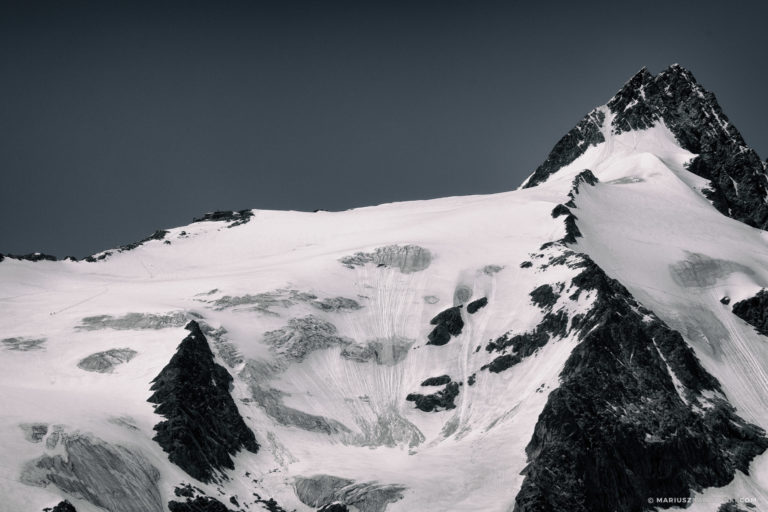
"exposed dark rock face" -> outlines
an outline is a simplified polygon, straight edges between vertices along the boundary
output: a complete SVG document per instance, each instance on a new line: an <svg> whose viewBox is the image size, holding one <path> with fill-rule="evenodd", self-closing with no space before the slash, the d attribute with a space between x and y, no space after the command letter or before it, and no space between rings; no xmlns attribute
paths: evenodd
<svg viewBox="0 0 768 512"><path fill-rule="evenodd" d="M668 496L685 498L706 487L727 485L737 470L748 473L750 460L768 449L768 441L763 430L742 420L723 396L719 383L703 368L683 337L638 303L623 285L607 276L588 256L568 250L566 238L542 247L554 253L541 268L562 264L576 271L570 283L563 283L559 295L566 291L569 300L576 301L587 292L592 300L590 308L569 320L563 310L553 311L554 293L543 287L534 291L531 299L546 311L541 324L522 338L503 337L486 347L489 352L513 347L513 351L490 363L496 370L517 363L517 358L547 343L547 337L577 336L579 343L570 355L560 375L560 386L550 393L526 450L529 460L521 489L516 498L514 512L555 511L612 512L639 511L673 506L678 503L649 503L649 498ZM582 173L574 182L566 208L574 208L579 183L595 184L594 176Z"/></svg>
<svg viewBox="0 0 768 512"><path fill-rule="evenodd" d="M756 508L754 504L749 502L745 504L745 508L743 508L737 504L732 502L728 502L723 504L718 508L717 512L748 512L751 508L751 510L755 510Z"/></svg>
<svg viewBox="0 0 768 512"><path fill-rule="evenodd" d="M563 215L567 215L571 212L570 211L566 206L562 204L559 204L552 210L551 215L554 218L556 218Z"/></svg>
<svg viewBox="0 0 768 512"><path fill-rule="evenodd" d="M566 234L562 241L568 244L572 244L576 243L576 239L582 235L576 224L577 218L574 214L569 214L565 219Z"/></svg>
<svg viewBox="0 0 768 512"><path fill-rule="evenodd" d="M480 369L487 369L493 373L499 373L512 367L522 361L522 356L515 353L513 354L506 354L497 357L487 365L485 365ZM547 342L549 337L544 337L541 346Z"/></svg>
<svg viewBox="0 0 768 512"><path fill-rule="evenodd" d="M555 207L552 212L553 219L565 215L564 223L566 232L565 236L559 242L567 244L572 244L576 243L576 238L583 236L576 223L578 219L571 210L576 208L575 201L576 194L578 195L580 186L584 184L592 186L600 182L589 169L585 169L578 174L573 180L571 189L568 195L569 200L565 205L561 204Z"/></svg>
<svg viewBox="0 0 768 512"><path fill-rule="evenodd" d="M142 454L124 447L110 444L89 435L62 433L60 443L65 455L45 455L27 464L19 480L26 484L44 487L53 484L62 491L85 500L97 507L114 512L161 512L163 508L158 483L161 474Z"/></svg>
<svg viewBox="0 0 768 512"><path fill-rule="evenodd" d="M455 306L441 312L430 321L430 324L435 326L428 336L428 345L436 345L440 346L444 345L450 341L451 336L458 336L462 331L464 324L461 314L461 310L462 306Z"/></svg>
<svg viewBox="0 0 768 512"><path fill-rule="evenodd" d="M77 512L76 508L67 500L63 500L51 509L52 508L46 508L42 510L45 512Z"/></svg>
<svg viewBox="0 0 768 512"><path fill-rule="evenodd" d="M57 257L53 255L43 253L35 252L21 255L5 254L6 255L0 254L0 263L6 258L22 261L29 261L33 262L46 261L58 261Z"/></svg>
<svg viewBox="0 0 768 512"><path fill-rule="evenodd" d="M199 496L193 499L189 499L183 502L175 501L170 501L168 504L168 508L170 512L233 512L219 501L213 498L206 496Z"/></svg>
<svg viewBox="0 0 768 512"><path fill-rule="evenodd" d="M168 364L155 379L151 388L154 392L148 401L158 404L154 411L167 419L154 426L157 435L153 438L169 455L169 460L198 480L205 482L211 482L218 471L235 468L231 456L243 448L256 454L259 448L253 433L244 422L229 392L233 379L225 368L215 363L213 354L197 322L192 321L185 327L191 332L182 342Z"/></svg>
<svg viewBox="0 0 768 512"><path fill-rule="evenodd" d="M719 106L714 94L701 87L689 71L677 65L673 65L655 77L644 69L637 73L616 95L607 105L615 115L613 122L614 132L619 133L634 129L646 129L662 121L669 129L683 148L697 155L689 164L688 170L710 181L710 188L704 192L706 196L721 213L754 227L765 229L768 224L768 207L764 200L768 191L768 184L763 163L755 152L747 146L739 132L729 121Z"/></svg>
<svg viewBox="0 0 768 512"><path fill-rule="evenodd" d="M130 251L151 241L156 240L164 240L166 236L169 232L165 230L156 230L153 234L139 241L123 245L114 250L118 252ZM103 252L87 256L82 260L91 263L104 260L113 254L113 251L103 251ZM165 243L170 244L170 240L166 240Z"/></svg>
<svg viewBox="0 0 768 512"><path fill-rule="evenodd" d="M571 189L568 194L569 200L565 206L572 208L575 208L574 200L576 195L579 193L581 184L585 184L589 186L595 186L600 180L588 169L584 169L573 178Z"/></svg>
<svg viewBox="0 0 768 512"><path fill-rule="evenodd" d="M198 488L193 486L190 484L182 484L174 488L174 492L175 496L180 497L186 497L191 498L198 494L203 494L203 491Z"/></svg>
<svg viewBox="0 0 768 512"><path fill-rule="evenodd" d="M288 512L277 503L273 498L269 498L265 499L257 498L256 503L263 505L265 509L269 512Z"/></svg>
<svg viewBox="0 0 768 512"><path fill-rule="evenodd" d="M534 331L526 333L510 336L510 332L489 343L486 347L487 352L504 352L504 354L495 358L491 363L482 367L481 369L487 369L494 373L498 373L508 369L522 361L523 359L532 355L549 341L550 337L549 333L542 328L537 327ZM565 321L567 325L567 318Z"/></svg>
<svg viewBox="0 0 768 512"><path fill-rule="evenodd" d="M227 222L231 223L226 227L230 228L247 223L251 220L254 215L252 210L241 210L239 211L216 211L207 213L201 217L193 219L193 223L202 222Z"/></svg>
<svg viewBox="0 0 768 512"><path fill-rule="evenodd" d="M119 251L129 251L138 247L150 241L155 240L163 240L169 232L165 230L157 230L151 235L137 242L132 243L120 246Z"/></svg>
<svg viewBox="0 0 768 512"><path fill-rule="evenodd" d="M637 302L621 284L610 278L586 256L580 256L579 273L572 279L573 298L586 291L595 292L597 297L591 309L572 324L581 340L568 359L560 376L561 386L551 393L526 450L530 462L514 509L518 512L546 510L608 512L652 509L647 498L657 496L689 496L692 490L728 484L736 470L748 472L750 461L768 447L768 440L761 429L742 420L721 396L719 382L706 372L680 334L672 330Z"/></svg>
<svg viewBox="0 0 768 512"><path fill-rule="evenodd" d="M168 510L171 512L245 512L250 509L249 504L244 502L244 508L241 508L240 503L236 496L229 496L229 503L235 507L233 510L220 501L207 495L201 490L188 484L184 484L174 489L174 494L180 498L187 498L183 501L179 501L173 500L168 503ZM254 500L252 504L263 505L258 510L266 510L270 512L287 512L272 498L264 499L257 493L253 493Z"/></svg>
<svg viewBox="0 0 768 512"><path fill-rule="evenodd" d="M580 184L583 183L587 185L592 186L596 185L600 180L588 169L583 169L574 179L572 183L572 190L569 194L569 196L572 200L575 194L578 194Z"/></svg>
<svg viewBox="0 0 768 512"><path fill-rule="evenodd" d="M421 386L441 386L446 384L451 381L451 377L447 375L441 375L441 376L426 378L421 384Z"/></svg>
<svg viewBox="0 0 768 512"><path fill-rule="evenodd" d="M119 349L112 349L105 351L92 354L81 360L77 366L86 371L102 373L111 373L115 367L131 360L137 355L136 351L126 348Z"/></svg>
<svg viewBox="0 0 768 512"><path fill-rule="evenodd" d="M552 286L547 284L538 287L529 294L533 303L542 309L549 308L555 305L555 304L559 298L559 294L555 292Z"/></svg>
<svg viewBox="0 0 768 512"><path fill-rule="evenodd" d="M488 300L486 296L476 300L472 302L467 305L467 312L470 314L474 314L480 309L484 307L488 304Z"/></svg>
<svg viewBox="0 0 768 512"><path fill-rule="evenodd" d="M545 161L535 171L522 188L533 187L547 180L549 176L563 167L570 164L585 152L590 146L594 146L605 141L602 129L605 119L605 113L600 110L593 110L557 143Z"/></svg>
<svg viewBox="0 0 768 512"><path fill-rule="evenodd" d="M414 402L417 409L427 412L438 412L443 410L454 409L455 405L454 401L459 393L459 383L455 382L448 382L443 389L435 393L427 395L412 393L407 395L405 400Z"/></svg>
<svg viewBox="0 0 768 512"><path fill-rule="evenodd" d="M347 506L338 502L336 502L324 506L319 509L318 508L318 512L350 512Z"/></svg>
<svg viewBox="0 0 768 512"><path fill-rule="evenodd" d="M103 252L98 254L98 256L94 255L90 255L84 258L83 262L84 261L91 263L104 260L113 254L112 251L105 251Z"/></svg>
<svg viewBox="0 0 768 512"><path fill-rule="evenodd" d="M732 308L733 313L740 318L754 327L761 335L768 336L768 290L763 289L753 297L735 303Z"/></svg>
<svg viewBox="0 0 768 512"><path fill-rule="evenodd" d="M559 293L556 293L551 285L547 284L536 288L530 294L533 303L543 310L544 315L541 321L533 331L519 334L506 333L486 346L486 352L501 352L502 354L480 369L487 369L493 373L498 373L506 370L519 363L536 352L540 348L547 344L551 338L566 336L568 324L568 315L564 310L552 311L553 307L559 299Z"/></svg>
<svg viewBox="0 0 768 512"><path fill-rule="evenodd" d="M674 65L654 76L644 68L630 79L607 104L614 117L612 124L613 132L618 134L632 130L643 130L663 122L674 135L681 147L697 155L689 164L688 170L710 181L710 187L703 193L722 214L763 230L768 226L768 205L765 201L768 191L768 179L765 166L755 151L749 148L738 131L723 113L714 95L699 85L691 72L678 65ZM525 184L524 188L536 186L580 155L590 146L604 141L600 128L604 121L601 111L593 111L557 144L550 155Z"/></svg>

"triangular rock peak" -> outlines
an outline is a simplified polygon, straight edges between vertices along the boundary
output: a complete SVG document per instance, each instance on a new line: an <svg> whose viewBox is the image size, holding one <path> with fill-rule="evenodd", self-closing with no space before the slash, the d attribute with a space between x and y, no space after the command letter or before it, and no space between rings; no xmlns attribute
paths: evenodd
<svg viewBox="0 0 768 512"><path fill-rule="evenodd" d="M696 155L688 164L688 170L708 180L710 185L702 192L722 214L763 230L768 226L768 182L765 165L754 150L748 147L741 135L724 114L713 93L706 90L698 83L691 72L676 63L654 77L645 67L637 72L614 96L607 104L592 111L557 143L547 158L524 183L522 188L533 187L545 181L558 170L574 161L591 147L606 142L606 138L633 130L645 130L662 123L671 131L682 148Z"/></svg>
<svg viewBox="0 0 768 512"><path fill-rule="evenodd" d="M229 392L233 379L225 368L215 363L213 354L197 321L190 321L185 328L191 332L178 346L177 351L153 382L152 389L154 393L148 400L157 405L155 412L167 418L153 427L157 433L154 439L168 454L170 460L190 475L204 482L214 480L217 471L235 468L231 456L243 448L256 454L259 448L252 431L246 426Z"/></svg>

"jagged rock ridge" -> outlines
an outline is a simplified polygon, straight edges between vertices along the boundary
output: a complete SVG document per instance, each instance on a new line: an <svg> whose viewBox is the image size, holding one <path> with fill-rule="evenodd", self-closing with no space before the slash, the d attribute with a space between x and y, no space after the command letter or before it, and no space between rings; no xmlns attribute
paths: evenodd
<svg viewBox="0 0 768 512"><path fill-rule="evenodd" d="M732 308L733 313L740 318L754 327L761 335L768 336L768 290L762 289L755 296L745 299L734 304Z"/></svg>
<svg viewBox="0 0 768 512"><path fill-rule="evenodd" d="M689 164L688 170L709 180L712 186L703 192L720 212L754 227L765 229L768 225L768 181L763 163L755 151L748 147L741 135L724 114L714 95L698 84L691 72L678 65L674 65L655 76L642 68L614 97L607 105L615 116L611 125L615 133L649 128L661 120L670 129L683 148L697 155Z"/></svg>
<svg viewBox="0 0 768 512"><path fill-rule="evenodd" d="M660 496L689 497L692 491L729 484L737 470L748 474L751 460L768 449L768 439L762 429L741 419L723 396L719 382L703 368L683 337L638 303L621 283L607 276L588 256L572 252L562 241L557 244L564 257L553 262L578 270L567 289L570 300L578 300L582 294L593 293L597 296L590 310L571 319L569 330L580 338L560 375L560 386L551 392L526 449L529 459L522 487L515 500L515 512L527 512L544 510L598 512L650 510L649 498ZM531 297L541 307L551 309L557 298L550 289L536 289Z"/></svg>
<svg viewBox="0 0 768 512"><path fill-rule="evenodd" d="M168 364L153 381L152 392L149 401L157 405L155 412L167 418L155 426L156 434L154 438L168 454L170 460L192 476L203 482L212 481L218 471L235 468L231 456L242 449L256 453L259 448L253 433L244 422L229 392L233 379L226 369L216 363L207 341L197 322L191 320L185 328L191 332L182 342Z"/></svg>
<svg viewBox="0 0 768 512"><path fill-rule="evenodd" d="M605 113L595 108L570 131L559 140L552 150L547 158L534 172L524 185L524 188L533 187L545 181L549 176L565 166L571 163L584 153L590 147L606 141L602 131L602 127L605 120Z"/></svg>
<svg viewBox="0 0 768 512"><path fill-rule="evenodd" d="M616 134L634 130L644 130L662 122L669 128L682 148L696 155L688 166L688 170L710 181L710 186L702 192L721 213L754 227L764 229L768 228L768 179L765 166L755 151L748 147L741 135L724 114L713 93L706 90L697 82L691 72L678 65L674 65L654 76L644 67L626 83L606 105L613 116L610 129ZM551 175L583 154L588 147L604 142L605 116L599 109L586 116L578 125L559 141L543 164L538 167L522 187L529 188L546 181Z"/></svg>

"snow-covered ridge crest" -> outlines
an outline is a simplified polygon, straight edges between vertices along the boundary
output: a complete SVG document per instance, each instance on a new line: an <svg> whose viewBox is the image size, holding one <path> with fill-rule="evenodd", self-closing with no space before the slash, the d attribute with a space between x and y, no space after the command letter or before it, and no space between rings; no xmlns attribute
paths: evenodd
<svg viewBox="0 0 768 512"><path fill-rule="evenodd" d="M765 337L750 324L763 325L759 310L768 282L768 234L719 213L704 195L711 181L690 171L697 152L683 147L668 114L629 131L616 128L655 96L656 81L642 73L628 89L625 107L598 106L574 137L578 152L535 186L501 194L396 203L341 212L300 213L257 210L213 214L95 262L6 260L0 264L0 492L9 508L41 510L67 499L80 512L104 512L98 496L147 491L148 501L122 499L124 512L179 511L205 507L223 511L418 511L654 510L648 499L703 495L715 504L693 509L711 512L730 498L768 499L768 459L763 451L768 417ZM184 426L152 408L152 379L162 374L177 397L174 378L185 373L171 362L192 320L211 349L205 353L216 391L255 436L259 450L231 449L212 480L172 461L155 439L157 425L165 422L172 434ZM66 462L94 461L114 471L71 471ZM679 88L690 87L692 77L675 70ZM725 298L753 309L734 314ZM215 436L195 432L205 445L228 436ZM169 434L173 452L186 449Z"/></svg>

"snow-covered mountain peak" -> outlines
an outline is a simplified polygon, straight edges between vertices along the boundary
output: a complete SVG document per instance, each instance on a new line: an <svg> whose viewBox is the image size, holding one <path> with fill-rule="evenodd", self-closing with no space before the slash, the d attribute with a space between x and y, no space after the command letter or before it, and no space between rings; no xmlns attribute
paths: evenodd
<svg viewBox="0 0 768 512"><path fill-rule="evenodd" d="M748 147L741 135L724 114L714 95L699 84L691 72L676 63L654 76L645 67L636 73L614 96L606 105L591 112L557 143L548 157L523 184L522 189L539 185L586 153L587 149L605 144L610 147L612 137L627 133L639 134L663 125L672 135L676 145L693 155L685 164L686 170L703 178L708 184L700 190L720 212L755 227L764 228L768 225L768 180L765 174L765 166L755 151Z"/></svg>
<svg viewBox="0 0 768 512"><path fill-rule="evenodd" d="M758 229L765 192L762 162L741 142L713 99L684 68L675 65L655 76L642 69L608 103L593 110L561 140L520 191L395 203L338 212L242 211L209 213L185 226L159 230L144 240L79 261L57 261L40 254L0 262L0 510L42 509L61 502L57 511L98 512L285 512L515 511L648 512L695 497L696 512L733 511L725 502L741 498L768 505L768 387L765 307L768 303L768 234Z"/></svg>

